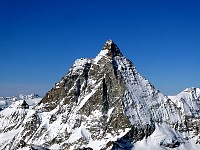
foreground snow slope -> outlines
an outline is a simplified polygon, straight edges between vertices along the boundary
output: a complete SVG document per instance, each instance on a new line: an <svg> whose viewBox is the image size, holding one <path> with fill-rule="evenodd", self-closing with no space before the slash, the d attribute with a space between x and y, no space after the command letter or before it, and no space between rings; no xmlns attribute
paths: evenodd
<svg viewBox="0 0 200 150"><path fill-rule="evenodd" d="M105 43L103 48L97 56L93 59L77 59L68 72L45 96L36 107L28 109L15 108L11 107L0 112L0 140L0 149L25 149L32 145L33 146L37 145L53 149L77 149L87 147L94 149L146 149L146 147L150 149L166 149L170 148L179 149L186 149L190 147L197 149L199 148L199 129L200 125L199 118L199 95L194 93L184 100L179 100L182 95L175 97L167 97L158 90L147 80L138 73L133 63L122 54L116 44L111 39ZM188 107L184 107L187 103Z"/></svg>

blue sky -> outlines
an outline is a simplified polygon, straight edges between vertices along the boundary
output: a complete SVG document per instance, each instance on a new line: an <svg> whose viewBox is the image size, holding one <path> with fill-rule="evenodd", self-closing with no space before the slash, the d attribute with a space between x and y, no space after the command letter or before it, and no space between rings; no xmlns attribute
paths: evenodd
<svg viewBox="0 0 200 150"><path fill-rule="evenodd" d="M26 93L34 92L43 96L61 77L65 75L72 64L78 58L86 57L93 58L98 54L106 40L110 39L114 40L124 55L128 57L135 65L139 72L151 82L158 89L165 94L170 95L178 93L188 87L199 87L200 85L200 22L200 0L165 0L112 0L108 1L104 0L99 1L85 0L86 1L79 0L75 1L69 0L42 0L0 0L0 92L0 96L8 96Z"/></svg>

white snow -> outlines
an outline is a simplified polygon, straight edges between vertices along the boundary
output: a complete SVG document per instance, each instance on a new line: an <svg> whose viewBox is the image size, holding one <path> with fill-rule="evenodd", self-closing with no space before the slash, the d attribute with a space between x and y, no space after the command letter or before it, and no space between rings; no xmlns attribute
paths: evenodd
<svg viewBox="0 0 200 150"><path fill-rule="evenodd" d="M91 139L91 135L87 129L82 125L80 127L75 129L75 130L72 131L72 134L67 141L70 143L73 143L75 141L80 140L78 139L83 138L89 141Z"/></svg>
<svg viewBox="0 0 200 150"><path fill-rule="evenodd" d="M94 64L96 64L100 61L99 60L106 56L106 54L110 51L106 49L107 50L101 50L100 52L93 61Z"/></svg>
<svg viewBox="0 0 200 150"><path fill-rule="evenodd" d="M193 116L198 117L200 116L199 111L200 113L200 103L197 102L200 101L200 88L188 88L186 89L177 95L175 96L169 96L170 99L180 108L181 108L182 113L186 116Z"/></svg>
<svg viewBox="0 0 200 150"><path fill-rule="evenodd" d="M70 71L73 73L71 74L76 73L77 74L78 72L78 74L82 72L84 68L85 64L92 62L91 61L91 59L81 58L82 59L77 59L74 63L70 69Z"/></svg>
<svg viewBox="0 0 200 150"><path fill-rule="evenodd" d="M79 111L77 110L81 109L86 102L97 90L101 84L101 83L100 81L88 95L84 96L84 98L80 97L78 100L78 106L76 110Z"/></svg>
<svg viewBox="0 0 200 150"><path fill-rule="evenodd" d="M195 144L196 142L194 135L191 134L193 133L186 134L185 132L185 135L173 129L169 128L169 126L165 124L156 124L156 129L153 134L146 139L144 139L141 141L139 141L134 144L134 148L131 150L139 150L143 149L148 150L163 150L170 149L172 148L167 148L160 145L160 144L164 142L166 143L170 143L173 141L171 140L176 140L180 142L182 144L178 147L172 149L175 150L199 150L200 148L200 144ZM189 140L184 140L185 137L189 137Z"/></svg>
<svg viewBox="0 0 200 150"><path fill-rule="evenodd" d="M110 119L110 117L114 109L114 107L113 107L108 110L108 114L107 123Z"/></svg>
<svg viewBox="0 0 200 150"><path fill-rule="evenodd" d="M4 100L0 100L0 105L6 105L6 101Z"/></svg>
<svg viewBox="0 0 200 150"><path fill-rule="evenodd" d="M13 137L14 139L14 136L21 130L19 129L14 129L5 133L1 133L0 136L0 148L1 150L1 145L4 144L8 143L6 144L8 144L12 141L10 141Z"/></svg>
<svg viewBox="0 0 200 150"><path fill-rule="evenodd" d="M55 144L51 146L50 149L52 150L56 150L61 149L60 145L59 144Z"/></svg>

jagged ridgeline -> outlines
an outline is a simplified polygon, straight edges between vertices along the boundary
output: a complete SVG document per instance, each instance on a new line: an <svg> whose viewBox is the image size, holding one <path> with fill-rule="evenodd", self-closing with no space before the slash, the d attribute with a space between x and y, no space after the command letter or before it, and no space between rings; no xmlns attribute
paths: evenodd
<svg viewBox="0 0 200 150"><path fill-rule="evenodd" d="M1 121L0 124L0 138L10 132L15 133L9 139L2 142L0 141L0 149L19 149L37 145L51 149L79 149L90 148L95 150L118 149L144 149L148 146L149 148L166 149L166 147L181 149L187 149L191 144L194 150L200 148L198 144L199 140L199 136L200 98L200 93L199 89L192 90L192 94L181 94L177 97L167 97L158 90L147 80L138 73L133 63L122 54L117 46L112 40L107 40L99 54L93 59L77 59L68 72L45 96L35 108L23 110L19 109L13 109L9 112L10 116L4 112L0 114ZM10 117L11 121L6 123L1 120ZM12 115L17 113L18 116Z"/></svg>

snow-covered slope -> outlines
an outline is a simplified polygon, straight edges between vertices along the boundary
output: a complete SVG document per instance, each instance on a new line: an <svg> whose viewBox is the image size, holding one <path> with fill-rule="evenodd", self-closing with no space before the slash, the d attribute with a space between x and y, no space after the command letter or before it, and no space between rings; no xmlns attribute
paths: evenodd
<svg viewBox="0 0 200 150"><path fill-rule="evenodd" d="M168 97L161 93L147 80L138 73L133 63L122 54L116 44L111 39L105 43L103 48L97 56L93 59L77 59L68 72L45 96L34 108L24 109L20 107L14 107L18 104L13 104L13 107L7 108L0 112L0 149L28 149L28 147L37 145L52 149L81 149L89 147L95 150L102 149L147 149L165 149L169 148L182 149L186 149L189 147L196 149L200 148L199 141L199 130L200 124L198 114L199 116L199 95L194 93L188 95L191 99L186 98L185 102L188 106L192 115L188 115L188 110L179 101L179 95L176 97Z"/></svg>
<svg viewBox="0 0 200 150"><path fill-rule="evenodd" d="M186 89L182 92L175 96L169 96L170 99L180 108L181 108L182 112L181 110L182 114L183 114L187 116L196 117L200 117L200 89L198 88L188 88Z"/></svg>

